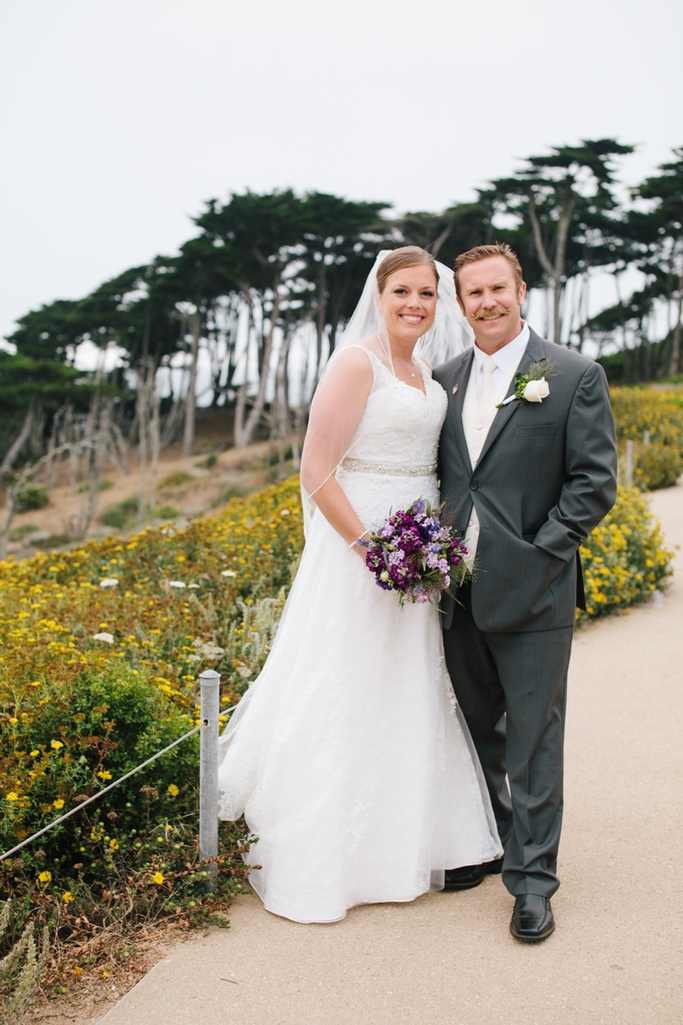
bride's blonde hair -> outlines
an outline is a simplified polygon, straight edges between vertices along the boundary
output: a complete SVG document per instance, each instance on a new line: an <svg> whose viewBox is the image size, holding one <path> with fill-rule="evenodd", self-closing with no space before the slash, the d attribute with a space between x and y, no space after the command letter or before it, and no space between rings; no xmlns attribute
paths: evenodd
<svg viewBox="0 0 683 1025"><path fill-rule="evenodd" d="M418 246L405 246L392 251L381 263L377 269L376 277L379 293L382 294L388 278L397 271L408 267L424 265L429 267L433 270L437 286L439 280L438 273L434 259L430 253Z"/></svg>

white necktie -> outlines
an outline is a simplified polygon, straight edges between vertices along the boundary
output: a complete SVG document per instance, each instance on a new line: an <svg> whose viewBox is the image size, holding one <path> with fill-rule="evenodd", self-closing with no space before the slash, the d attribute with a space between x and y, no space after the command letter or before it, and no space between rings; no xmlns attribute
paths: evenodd
<svg viewBox="0 0 683 1025"><path fill-rule="evenodd" d="M496 393L496 389L493 378L493 372L497 369L497 365L494 359L490 356L486 356L482 364L482 382L481 389L478 395L478 406L480 414L483 417L490 413L495 404Z"/></svg>

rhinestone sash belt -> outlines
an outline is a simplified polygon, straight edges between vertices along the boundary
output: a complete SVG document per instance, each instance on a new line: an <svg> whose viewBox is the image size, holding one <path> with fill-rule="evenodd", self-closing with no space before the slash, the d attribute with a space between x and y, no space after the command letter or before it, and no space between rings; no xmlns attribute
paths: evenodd
<svg viewBox="0 0 683 1025"><path fill-rule="evenodd" d="M383 464L361 459L346 457L340 463L341 468L348 471L372 474L395 476L420 477L430 476L436 472L436 462L428 464L409 466L404 466L397 464Z"/></svg>

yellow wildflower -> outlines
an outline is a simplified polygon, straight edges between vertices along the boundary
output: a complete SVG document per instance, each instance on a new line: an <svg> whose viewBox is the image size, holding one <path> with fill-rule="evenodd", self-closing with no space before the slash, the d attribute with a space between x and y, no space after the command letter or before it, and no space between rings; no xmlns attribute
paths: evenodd
<svg viewBox="0 0 683 1025"><path fill-rule="evenodd" d="M154 883L157 885L161 885L164 881L164 875L158 871L154 873L152 878Z"/></svg>

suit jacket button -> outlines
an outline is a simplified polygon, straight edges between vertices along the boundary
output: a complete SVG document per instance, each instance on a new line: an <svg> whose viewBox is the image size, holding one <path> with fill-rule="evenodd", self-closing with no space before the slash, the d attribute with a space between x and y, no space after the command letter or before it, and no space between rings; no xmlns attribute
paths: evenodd
<svg viewBox="0 0 683 1025"><path fill-rule="evenodd" d="M472 481L469 486L470 490L474 491L478 489L478 484L476 481Z"/></svg>

